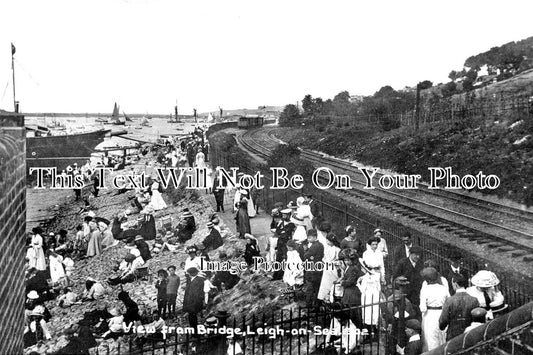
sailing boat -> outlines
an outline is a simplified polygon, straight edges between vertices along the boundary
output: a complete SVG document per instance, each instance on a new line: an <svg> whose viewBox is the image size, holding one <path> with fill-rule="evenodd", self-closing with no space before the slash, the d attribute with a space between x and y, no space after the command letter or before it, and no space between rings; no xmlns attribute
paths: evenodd
<svg viewBox="0 0 533 355"><path fill-rule="evenodd" d="M180 123L178 113L178 109L177 104L174 108L175 113L175 117L173 121L172 117L172 115L168 121L168 123Z"/></svg>
<svg viewBox="0 0 533 355"><path fill-rule="evenodd" d="M113 112L111 117L108 121L109 124L120 125L125 125L126 121L127 120L123 117L120 117L119 112L119 107L115 101Z"/></svg>
<svg viewBox="0 0 533 355"><path fill-rule="evenodd" d="M123 110L123 114L126 121L128 121L132 122L132 119L128 116L126 115L124 111Z"/></svg>

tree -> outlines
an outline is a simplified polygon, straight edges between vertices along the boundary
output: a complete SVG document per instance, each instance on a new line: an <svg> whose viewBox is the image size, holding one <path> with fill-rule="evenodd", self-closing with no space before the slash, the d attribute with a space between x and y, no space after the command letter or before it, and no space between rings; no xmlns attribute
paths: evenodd
<svg viewBox="0 0 533 355"><path fill-rule="evenodd" d="M425 90L430 88L434 85L433 84L432 82L428 80L424 80L418 84L420 88L420 90Z"/></svg>
<svg viewBox="0 0 533 355"><path fill-rule="evenodd" d="M319 97L313 100L313 112L319 114L324 114L324 104L323 100Z"/></svg>
<svg viewBox="0 0 533 355"><path fill-rule="evenodd" d="M302 106L305 115L309 115L313 114L313 99L311 95L309 94L307 95L306 95L302 101Z"/></svg>
<svg viewBox="0 0 533 355"><path fill-rule="evenodd" d="M350 111L350 96L348 92L349 91L342 91L334 97L333 102L334 109L334 113L339 116L345 116L349 115Z"/></svg>
<svg viewBox="0 0 533 355"><path fill-rule="evenodd" d="M453 70L449 73L448 78L454 82L457 80L458 76L458 72L454 70Z"/></svg>
<svg viewBox="0 0 533 355"><path fill-rule="evenodd" d="M291 104L284 106L284 109L280 115L279 124L281 126L289 126L298 123L298 120L297 120L300 116L299 111L296 105Z"/></svg>
<svg viewBox="0 0 533 355"><path fill-rule="evenodd" d="M457 91L457 85L454 81L448 83L443 86L441 92L443 97L448 97L454 95Z"/></svg>

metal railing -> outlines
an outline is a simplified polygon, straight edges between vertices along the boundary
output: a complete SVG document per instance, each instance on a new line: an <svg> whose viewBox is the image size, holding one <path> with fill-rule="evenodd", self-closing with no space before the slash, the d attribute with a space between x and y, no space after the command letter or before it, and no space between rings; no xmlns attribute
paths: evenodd
<svg viewBox="0 0 533 355"><path fill-rule="evenodd" d="M313 194L315 200L319 203L323 217L331 223L334 233L340 237L344 237L344 228L351 223L356 223L358 227L358 234L364 236L370 236L375 228L379 227L386 240L390 254L385 260L386 270L389 276L394 267L392 263L396 256L391 254L396 247L402 245L401 237L407 233L411 235L415 244L421 246L424 251L423 259L433 259L441 270L451 263L450 256L454 254L462 255L463 266L472 275L478 271L487 267L498 274L500 281L499 287L511 309L516 308L533 300L533 287L532 280L502 269L490 259L481 258L477 255L453 245L444 242L427 234L400 224L390 219L376 215L354 204L325 192L306 186L300 190L287 189L279 190L272 190L267 187L272 185L269 178L265 173L264 182L265 187L261 192L259 200L260 207L267 211L271 210L276 202L283 202L296 201L297 197L308 193ZM265 167L239 156L238 160L219 151L214 146L210 153L213 166L218 165L225 168L236 167L241 171L252 175Z"/></svg>

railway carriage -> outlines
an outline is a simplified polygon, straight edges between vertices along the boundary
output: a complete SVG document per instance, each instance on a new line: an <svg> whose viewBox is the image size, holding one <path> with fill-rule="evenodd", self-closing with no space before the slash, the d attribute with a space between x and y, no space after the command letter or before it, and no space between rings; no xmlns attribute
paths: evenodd
<svg viewBox="0 0 533 355"><path fill-rule="evenodd" d="M242 116L239 118L238 125L239 128L247 129L251 128L262 127L264 122L264 118L262 116L254 115L249 115L245 116Z"/></svg>

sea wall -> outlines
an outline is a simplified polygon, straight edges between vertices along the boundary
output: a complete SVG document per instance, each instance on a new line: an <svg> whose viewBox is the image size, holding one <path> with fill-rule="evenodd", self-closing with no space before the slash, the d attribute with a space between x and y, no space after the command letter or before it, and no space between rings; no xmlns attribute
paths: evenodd
<svg viewBox="0 0 533 355"><path fill-rule="evenodd" d="M23 352L24 302L25 298L24 285L25 235L26 203L25 190L26 186L25 155L25 139L24 116L17 114L0 111L0 271L0 313L0 354L19 354Z"/></svg>

